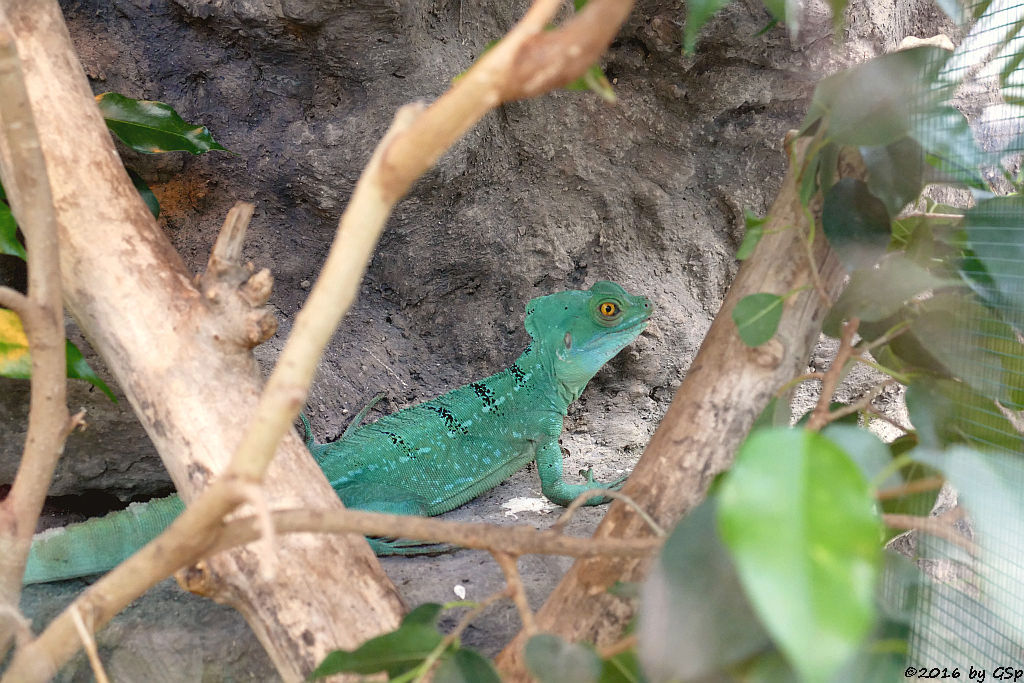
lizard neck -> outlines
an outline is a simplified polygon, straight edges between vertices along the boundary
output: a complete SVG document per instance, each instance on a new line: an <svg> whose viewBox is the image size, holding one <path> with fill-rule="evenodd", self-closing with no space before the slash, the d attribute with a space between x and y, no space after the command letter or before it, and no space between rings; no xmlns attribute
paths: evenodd
<svg viewBox="0 0 1024 683"><path fill-rule="evenodd" d="M577 388L571 387L557 377L554 367L554 360L552 354L547 352L534 340L526 349L509 370L517 382L521 382L538 394L540 399L553 409L564 415L569 405L579 397L586 385Z"/></svg>

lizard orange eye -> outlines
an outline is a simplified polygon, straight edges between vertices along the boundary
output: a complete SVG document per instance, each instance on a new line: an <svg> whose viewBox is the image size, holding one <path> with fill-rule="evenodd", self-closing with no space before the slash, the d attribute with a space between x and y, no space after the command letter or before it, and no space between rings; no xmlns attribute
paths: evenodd
<svg viewBox="0 0 1024 683"><path fill-rule="evenodd" d="M606 317L611 317L615 315L618 311L618 306L613 302L604 302L599 305L599 310L602 315Z"/></svg>

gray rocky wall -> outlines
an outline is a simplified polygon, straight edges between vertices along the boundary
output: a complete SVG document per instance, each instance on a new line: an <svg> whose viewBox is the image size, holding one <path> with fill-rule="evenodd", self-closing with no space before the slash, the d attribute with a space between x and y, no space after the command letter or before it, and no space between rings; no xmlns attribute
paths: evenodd
<svg viewBox="0 0 1024 683"><path fill-rule="evenodd" d="M528 340L521 323L526 300L608 278L651 298L657 307L652 328L601 371L570 414L564 439L569 474L593 465L599 479L630 469L666 408L738 268L733 256L743 235L743 209L763 213L775 195L785 167L780 139L803 118L814 83L823 73L891 48L905 35L930 36L945 26L941 13L926 2L853 2L838 41L821 4L809 4L806 27L794 42L781 26L756 35L771 19L758 2L736 1L707 26L695 57L680 54L684 3L641 0L603 62L620 101L612 107L590 93L561 91L540 99L509 104L490 114L429 171L398 206L374 257L359 300L328 347L307 405L318 440L334 439L354 413L380 390L389 395L372 416L398 409L502 368L517 356ZM521 14L527 3L355 0L84 0L62 2L76 47L95 90L169 102L188 120L205 124L232 154L142 156L122 149L124 161L149 183L164 207L160 222L192 270L201 270L225 213L237 199L258 205L244 256L273 271L280 333L256 352L267 368L274 361L329 247L337 221L363 165L398 107L413 99L433 99ZM98 636L102 654L119 680L150 678L154 661L175 680L273 679L272 670L238 615L165 585ZM51 517L58 521L171 490L169 480L125 400L115 406L82 382L72 382L71 407L88 409L89 430L71 436L54 484ZM410 603L453 600L455 584L465 586L469 599L482 598L501 584L500 573L484 554L466 551L443 557L385 562ZM453 514L454 518L547 525L551 511L533 509L540 488L530 469ZM0 378L0 483L12 480L24 435L28 384ZM476 623L465 639L492 654L517 627L514 610L495 608ZM556 558L524 558L522 565L534 602L541 602L568 561ZM70 582L27 590L25 608L41 620L85 584ZM19 262L0 256L0 275L16 284L25 278ZM574 523L581 534L593 526L601 511L589 510ZM84 659L65 670L65 681L87 678ZM89 357L104 378L103 361ZM158 661L145 654L164 649Z"/></svg>

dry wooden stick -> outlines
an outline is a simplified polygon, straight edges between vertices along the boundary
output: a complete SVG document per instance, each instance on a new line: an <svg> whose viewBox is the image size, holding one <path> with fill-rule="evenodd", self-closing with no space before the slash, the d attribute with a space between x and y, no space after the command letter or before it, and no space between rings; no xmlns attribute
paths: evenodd
<svg viewBox="0 0 1024 683"><path fill-rule="evenodd" d="M630 497L620 491L604 488L588 490L578 495L570 504L555 523L551 526L549 530L560 532L573 516L588 500L596 495L602 495L620 501L634 509L656 536L661 537L665 536L666 532L649 514Z"/></svg>
<svg viewBox="0 0 1024 683"><path fill-rule="evenodd" d="M504 574L507 585L511 591L513 600L519 613L522 623L522 629L527 638L535 634L537 629L533 613L530 607L523 583L517 567L518 556L506 552L492 551L492 555Z"/></svg>
<svg viewBox="0 0 1024 683"><path fill-rule="evenodd" d="M898 514L882 514L883 524L891 528L905 530L916 530L948 541L965 549L973 555L978 554L979 550L976 544L962 535L950 522L934 517L929 517Z"/></svg>
<svg viewBox="0 0 1024 683"><path fill-rule="evenodd" d="M637 637L635 633L624 637L618 641L598 649L598 654L601 659L608 659L631 649L635 647L637 643Z"/></svg>
<svg viewBox="0 0 1024 683"><path fill-rule="evenodd" d="M819 430L830 421L830 408L832 396L840 382L847 362L855 353L853 345L853 339L856 334L859 324L859 318L852 318L844 323L841 335L839 348L831 365L826 371L818 401L807 424L807 429L815 431Z"/></svg>
<svg viewBox="0 0 1024 683"><path fill-rule="evenodd" d="M71 614L80 639L85 649L90 666L98 683L109 683L109 679L106 674L96 646L91 630L87 628L81 615L77 608L72 608Z"/></svg>
<svg viewBox="0 0 1024 683"><path fill-rule="evenodd" d="M516 554L548 554L581 557L620 556L639 557L648 556L662 546L663 539L650 537L621 539L581 537L564 535L552 529L540 530L524 525L505 527L482 523L470 523L403 515L395 515L350 509L336 510L273 510L270 515L276 532L280 534L306 532L337 533L354 533L368 536L409 538L426 542L458 545L462 547ZM253 516L226 522L203 554L210 555L259 539L261 535L259 523Z"/></svg>
<svg viewBox="0 0 1024 683"><path fill-rule="evenodd" d="M17 609L26 558L38 518L66 437L69 418L66 402L66 364L56 219L48 175L16 49L11 36L5 32L0 37L0 114L4 142L10 153L10 162L1 169L3 182L12 201L12 210L26 238L28 267L28 297L6 288L0 291L0 299L19 313L29 343L32 370L29 423L22 459L9 493L0 506L0 605ZM6 651L12 635L8 622L0 622L0 659Z"/></svg>
<svg viewBox="0 0 1024 683"><path fill-rule="evenodd" d="M945 484L945 479L939 476L923 478L907 482L902 485L885 489L878 490L875 495L876 500L887 500L899 498L917 493L940 489Z"/></svg>

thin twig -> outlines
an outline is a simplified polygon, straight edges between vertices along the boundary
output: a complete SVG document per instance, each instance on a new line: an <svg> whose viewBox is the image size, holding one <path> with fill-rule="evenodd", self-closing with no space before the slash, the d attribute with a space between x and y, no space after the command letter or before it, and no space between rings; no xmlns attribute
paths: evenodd
<svg viewBox="0 0 1024 683"><path fill-rule="evenodd" d="M25 236L28 267L28 297L7 288L0 289L0 299L20 314L31 354L31 384L28 428L21 461L8 495L0 505L0 604L18 605L26 558L39 515L64 443L64 428L69 422L66 397L66 365L57 218L50 188L50 180L17 51L11 35L5 31L0 34L0 133L9 163L2 168L2 179L15 217ZM0 622L0 658L5 651L12 632Z"/></svg>
<svg viewBox="0 0 1024 683"><path fill-rule="evenodd" d="M898 383L895 379L888 379L873 387L853 403L847 405L830 412L828 415L828 422L832 422L848 415L856 413L866 409L870 406L872 401L880 395L884 389Z"/></svg>
<svg viewBox="0 0 1024 683"><path fill-rule="evenodd" d="M852 318L843 325L839 348L831 365L825 373L818 401L807 424L807 429L817 431L829 423L831 399L840 381L847 362L853 354L852 341L859 325L859 318Z"/></svg>
<svg viewBox="0 0 1024 683"><path fill-rule="evenodd" d="M0 286L0 307L7 308L18 314L20 318L24 319L30 315L30 311L34 309L31 300L26 296L20 292L9 287L4 286Z"/></svg>
<svg viewBox="0 0 1024 683"><path fill-rule="evenodd" d="M778 389L774 394L774 398L780 398L793 387L805 381L816 380L823 381L825 376L824 373L815 371L816 372L811 372L805 373L791 380Z"/></svg>
<svg viewBox="0 0 1024 683"><path fill-rule="evenodd" d="M110 683L99 656L95 641L90 631L86 626L79 610L76 606L71 606L71 615L80 639L86 652L89 663L95 677L98 683Z"/></svg>
<svg viewBox="0 0 1024 683"><path fill-rule="evenodd" d="M940 489L945 482L944 478L936 476L934 477L927 477L910 481L902 485L880 490L876 492L875 497L878 500L887 500L900 498L918 493L936 490Z"/></svg>
<svg viewBox="0 0 1024 683"><path fill-rule="evenodd" d="M965 537L954 527L949 523L934 517L928 517L898 514L883 514L882 519L885 525L893 529L916 530L948 541L963 548L975 556L979 551L977 545Z"/></svg>
<svg viewBox="0 0 1024 683"><path fill-rule="evenodd" d="M853 356L858 357L890 342L905 333L910 329L910 324L906 321L902 321L895 325L881 336L875 339L870 342L859 345L854 349Z"/></svg>
<svg viewBox="0 0 1024 683"><path fill-rule="evenodd" d="M469 548L517 554L549 554L579 557L616 556L645 557L656 551L664 540L660 538L640 538L620 539L568 536L552 530L539 530L526 525L505 527L481 523L470 523L403 515L395 515L351 509L313 510L292 509L270 511L276 533L318 532L323 533L354 533L368 536L413 539L431 543L451 544ZM203 554L208 556L259 539L260 533L255 517L246 517L225 523Z"/></svg>
<svg viewBox="0 0 1024 683"><path fill-rule="evenodd" d="M871 417L881 420L902 431L906 434L911 432L912 429L892 418L876 410L873 407L869 406L865 408L865 413Z"/></svg>
<svg viewBox="0 0 1024 683"><path fill-rule="evenodd" d="M550 530L559 534L578 509L585 505L588 500L598 495L603 495L621 501L636 511L657 537L664 537L666 532L643 508L630 497L620 491L603 488L587 490L578 495L566 509L555 523L551 525Z"/></svg>
<svg viewBox="0 0 1024 683"><path fill-rule="evenodd" d="M598 656L602 659L608 659L634 648L637 644L637 638L636 634L630 634L611 644L598 648Z"/></svg>
<svg viewBox="0 0 1024 683"><path fill-rule="evenodd" d="M517 565L518 557L505 552L493 551L492 555L502 570L505 577L506 583L511 590L513 600L519 613L522 623L522 629L528 638L537 632L536 624L534 618Z"/></svg>

